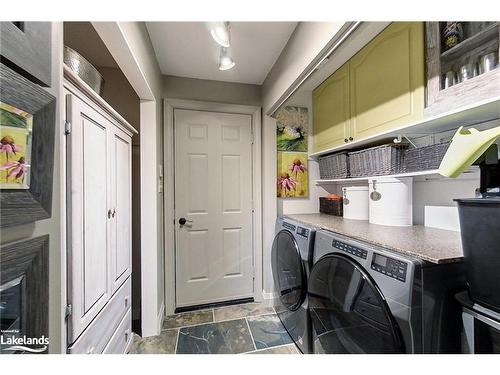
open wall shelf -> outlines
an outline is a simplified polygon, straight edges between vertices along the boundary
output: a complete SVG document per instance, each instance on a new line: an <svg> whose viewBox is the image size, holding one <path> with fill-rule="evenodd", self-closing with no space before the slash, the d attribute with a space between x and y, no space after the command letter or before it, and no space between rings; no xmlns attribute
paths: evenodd
<svg viewBox="0 0 500 375"><path fill-rule="evenodd" d="M316 180L316 185L331 184L338 184L350 182L354 182L367 181L371 179L390 178L417 177L415 176L434 176L442 178L447 178L439 175L437 168L436 170L418 171L398 174L388 175L360 177L347 178L335 179L324 179ZM474 166L463 172L462 177L475 176L480 168Z"/></svg>

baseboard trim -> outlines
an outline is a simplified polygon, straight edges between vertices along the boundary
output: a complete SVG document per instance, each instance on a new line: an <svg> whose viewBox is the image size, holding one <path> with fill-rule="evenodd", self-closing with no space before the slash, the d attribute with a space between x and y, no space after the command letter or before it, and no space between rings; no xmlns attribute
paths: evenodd
<svg viewBox="0 0 500 375"><path fill-rule="evenodd" d="M278 298L278 294L275 292L264 292L263 290L262 295L263 299L266 300L270 299L274 299Z"/></svg>

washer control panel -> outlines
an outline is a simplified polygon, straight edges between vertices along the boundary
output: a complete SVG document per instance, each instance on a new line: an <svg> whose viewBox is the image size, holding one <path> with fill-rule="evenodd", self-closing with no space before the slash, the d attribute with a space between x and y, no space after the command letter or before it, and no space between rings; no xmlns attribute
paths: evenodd
<svg viewBox="0 0 500 375"><path fill-rule="evenodd" d="M308 229L298 226L296 232L299 235L307 239L309 235L309 229Z"/></svg>
<svg viewBox="0 0 500 375"><path fill-rule="evenodd" d="M374 253L371 265L372 269L385 275L398 280L402 282L406 282L407 267L407 263L399 260L382 255L383 254Z"/></svg>
<svg viewBox="0 0 500 375"><path fill-rule="evenodd" d="M367 258L367 250L350 245L341 241L335 240L333 240L332 245L334 247L345 252L358 257L365 259Z"/></svg>

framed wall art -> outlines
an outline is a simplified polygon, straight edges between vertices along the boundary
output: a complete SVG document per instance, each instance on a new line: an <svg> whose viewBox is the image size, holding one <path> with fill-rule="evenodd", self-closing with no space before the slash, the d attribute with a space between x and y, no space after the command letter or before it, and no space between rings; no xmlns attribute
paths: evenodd
<svg viewBox="0 0 500 375"><path fill-rule="evenodd" d="M0 352L9 354L26 352L39 353L48 353L48 343L29 347L9 344L9 339L26 337L39 339L48 336L48 314L49 264L48 260L49 242L49 235L38 237L6 244L0 246L0 300L2 307L2 312L0 316L2 341L0 347Z"/></svg>
<svg viewBox="0 0 500 375"><path fill-rule="evenodd" d="M277 197L282 198L305 198L309 196L308 175L308 153L284 152L278 152L277 163Z"/></svg>
<svg viewBox="0 0 500 375"><path fill-rule="evenodd" d="M308 148L308 107L287 106L278 110L275 117L276 118L277 136L277 150L280 151L307 152Z"/></svg>
<svg viewBox="0 0 500 375"><path fill-rule="evenodd" d="M1 62L20 74L32 81L43 86L51 86L51 22L0 22L0 50Z"/></svg>
<svg viewBox="0 0 500 375"><path fill-rule="evenodd" d="M46 91L3 64L0 65L0 226L4 227L17 225L51 217L55 130L55 121L56 99Z"/></svg>

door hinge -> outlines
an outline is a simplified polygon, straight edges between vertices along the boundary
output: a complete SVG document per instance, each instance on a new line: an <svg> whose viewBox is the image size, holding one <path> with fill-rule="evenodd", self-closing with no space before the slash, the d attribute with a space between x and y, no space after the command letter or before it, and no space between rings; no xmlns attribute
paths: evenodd
<svg viewBox="0 0 500 375"><path fill-rule="evenodd" d="M72 313L72 306L71 304L67 304L66 306L65 313L65 318L68 318Z"/></svg>
<svg viewBox="0 0 500 375"><path fill-rule="evenodd" d="M65 121L64 128L65 135L67 135L71 134L72 127L71 122L67 121Z"/></svg>

